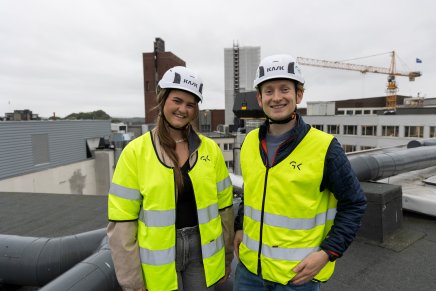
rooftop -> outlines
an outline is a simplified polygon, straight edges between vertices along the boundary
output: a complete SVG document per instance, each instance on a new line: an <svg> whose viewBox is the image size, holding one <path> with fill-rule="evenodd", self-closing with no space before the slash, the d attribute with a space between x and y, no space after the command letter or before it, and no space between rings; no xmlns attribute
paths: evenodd
<svg viewBox="0 0 436 291"><path fill-rule="evenodd" d="M403 211L404 218L401 229L397 231L382 243L369 240L358 236L344 256L338 260L336 270L331 280L322 286L322 290L436 290L436 281L433 274L436 269L436 217L416 213L408 211ZM76 234L106 227L107 223L107 198L103 196L69 195L34 193L10 193L0 192L0 234L40 237L55 237ZM38 290L33 287L8 287L0 285L0 290Z"/></svg>
<svg viewBox="0 0 436 291"><path fill-rule="evenodd" d="M425 291L436 290L436 280L434 276L434 270L436 270L436 217L429 216L403 210L403 223L401 229L397 231L383 243L376 242L359 237L354 241L343 257L337 261L335 272L331 280L323 286L321 290L352 290L356 291L363 290L418 290Z"/></svg>

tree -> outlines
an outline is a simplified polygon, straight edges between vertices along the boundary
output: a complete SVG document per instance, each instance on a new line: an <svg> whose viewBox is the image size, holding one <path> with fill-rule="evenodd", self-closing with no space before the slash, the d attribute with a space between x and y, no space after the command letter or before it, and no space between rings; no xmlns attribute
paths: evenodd
<svg viewBox="0 0 436 291"><path fill-rule="evenodd" d="M109 115L102 110L96 110L98 111L88 112L72 113L65 117L64 119L69 120L109 120L112 118Z"/></svg>

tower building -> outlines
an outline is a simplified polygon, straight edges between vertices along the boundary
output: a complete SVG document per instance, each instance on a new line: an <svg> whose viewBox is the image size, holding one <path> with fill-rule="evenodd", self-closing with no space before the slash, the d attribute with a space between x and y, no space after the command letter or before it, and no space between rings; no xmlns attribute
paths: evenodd
<svg viewBox="0 0 436 291"><path fill-rule="evenodd" d="M225 82L225 123L235 130L241 125L241 120L238 119L233 112L234 101L237 93L244 92L253 91L253 81L254 81L257 68L260 62L260 47L249 46L239 47L238 43L234 41L233 48L224 48Z"/></svg>

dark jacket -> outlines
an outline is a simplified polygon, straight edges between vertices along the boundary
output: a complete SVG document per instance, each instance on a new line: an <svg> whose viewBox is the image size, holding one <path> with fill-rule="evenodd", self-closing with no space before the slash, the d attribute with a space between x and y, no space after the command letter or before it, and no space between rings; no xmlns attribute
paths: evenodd
<svg viewBox="0 0 436 291"><path fill-rule="evenodd" d="M366 198L360 186L360 184L351 167L350 163L337 139L334 138L329 147L326 157L323 179L320 185L320 191L326 188L332 192L337 200L337 211L334 223L329 233L321 244L321 248L337 257L341 256L349 246L354 239L359 229L362 217L366 208ZM304 122L301 116L297 115L297 125L290 132L289 138L278 147L273 163L270 167L278 163L291 153L305 136L311 127ZM242 230L243 218L243 200L239 206L238 214L235 220L235 230ZM260 127L259 134L260 142L266 138L268 124L266 123ZM268 165L268 159L266 154L260 145L259 150L265 165Z"/></svg>

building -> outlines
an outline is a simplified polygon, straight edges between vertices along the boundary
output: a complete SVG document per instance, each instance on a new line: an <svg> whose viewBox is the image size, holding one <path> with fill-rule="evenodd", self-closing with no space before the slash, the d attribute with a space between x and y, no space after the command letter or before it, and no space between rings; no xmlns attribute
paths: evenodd
<svg viewBox="0 0 436 291"><path fill-rule="evenodd" d="M237 93L242 92L253 91L253 81L254 81L257 68L260 62L260 47L247 46L241 47L236 43L234 43L233 48L224 48L224 54L225 102L225 124L230 125L231 131L235 131L239 127L243 127L243 125L233 112L234 101Z"/></svg>
<svg viewBox="0 0 436 291"><path fill-rule="evenodd" d="M31 110L25 109L23 110L14 110L14 112L10 113L5 113L4 121L17 121L36 120L40 120L38 114L33 114Z"/></svg>
<svg viewBox="0 0 436 291"><path fill-rule="evenodd" d="M61 121L32 121L22 122L18 121L0 122L0 135L2 139L0 146L0 187L1 191L77 194L97 194L104 195L108 191L114 163L113 150L105 150L97 151L101 146L102 139L110 137L111 131L110 120L63 120Z"/></svg>
<svg viewBox="0 0 436 291"><path fill-rule="evenodd" d="M222 109L208 109L204 110L200 110L198 121L199 126L198 129L201 133L205 133L217 131L220 131L220 127L224 125L225 121L224 119L225 113L226 112Z"/></svg>
<svg viewBox="0 0 436 291"><path fill-rule="evenodd" d="M154 48L153 52L143 53L144 90L145 116L145 124L154 124L157 116L157 111L153 110L157 106L156 95L156 87L158 82L166 71L172 67L177 66L186 66L185 62L173 53L165 51L165 42L160 38L156 38L154 44Z"/></svg>
<svg viewBox="0 0 436 291"><path fill-rule="evenodd" d="M436 98L414 98L400 95L396 96L397 106L394 111L387 105L387 96L322 102L307 102L307 108L299 108L298 112L303 115L305 122L318 129L334 135L342 145L346 152L350 152L403 145L414 139L424 139L436 137ZM237 93L233 110L240 119L245 120L244 132L248 133L252 129L256 127L264 120L262 112L255 100L255 92Z"/></svg>
<svg viewBox="0 0 436 291"><path fill-rule="evenodd" d="M381 148L407 144L410 140L417 139L424 139L436 137L436 107L434 104L434 98L425 99L402 96L397 96L397 107L394 111L387 107L385 101L387 97L380 97L324 102L307 102L307 116L303 117L305 121L314 127L334 135L342 145L346 152L351 152L376 148Z"/></svg>

